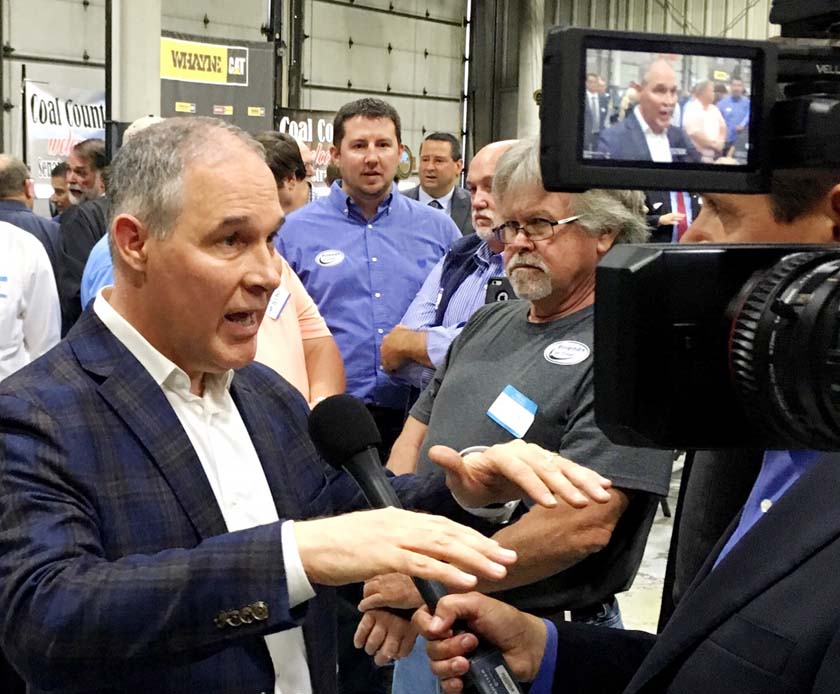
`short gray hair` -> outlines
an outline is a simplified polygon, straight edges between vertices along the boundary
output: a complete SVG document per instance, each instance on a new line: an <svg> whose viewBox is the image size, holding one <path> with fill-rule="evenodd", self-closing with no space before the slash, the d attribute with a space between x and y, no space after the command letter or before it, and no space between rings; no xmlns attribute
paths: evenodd
<svg viewBox="0 0 840 694"><path fill-rule="evenodd" d="M0 154L0 199L21 195L25 189L26 180L31 177L30 171L25 163L19 159L10 155Z"/></svg>
<svg viewBox="0 0 840 694"><path fill-rule="evenodd" d="M581 215L578 225L593 236L615 231L614 244L625 243L643 243L648 240L649 232L646 221L645 195L639 191L592 189L585 193L570 193L570 215ZM499 159L494 176L493 195L498 206L503 206L526 189L544 190L541 174L539 141L535 138L525 138L512 145Z"/></svg>
<svg viewBox="0 0 840 694"><path fill-rule="evenodd" d="M135 134L119 151L113 162L109 182L110 207L109 226L118 215L129 214L141 221L158 239L165 239L181 211L184 173L187 163L218 148L218 139L212 135L226 134L235 138L264 160L266 151L255 139L236 126L211 117L181 117L169 119L150 126Z"/></svg>

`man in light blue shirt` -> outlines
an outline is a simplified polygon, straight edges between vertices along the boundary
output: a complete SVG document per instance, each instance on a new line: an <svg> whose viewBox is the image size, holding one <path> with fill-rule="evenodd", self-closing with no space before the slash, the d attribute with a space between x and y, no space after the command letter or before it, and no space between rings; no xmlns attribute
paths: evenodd
<svg viewBox="0 0 840 694"><path fill-rule="evenodd" d="M409 391L408 386L395 383L381 367L380 350L383 338L399 321L430 271L461 233L446 214L400 195L394 181L401 151L399 116L393 107L379 99L362 99L342 106L335 119L332 158L341 170L342 179L333 183L330 194L289 215L277 239L277 249L289 262L318 306L338 344L345 365L348 392L364 400L378 423L386 449L401 431Z"/></svg>
<svg viewBox="0 0 840 694"><path fill-rule="evenodd" d="M730 83L730 89L729 94L721 99L717 104L727 126L727 135L725 151L731 146L737 136L748 127L750 118L750 99L746 96L743 81L734 77Z"/></svg>
<svg viewBox="0 0 840 694"><path fill-rule="evenodd" d="M496 162L514 141L503 141L486 145L472 158L467 177L467 187L471 196L472 224L476 231L456 241L449 253L437 263L398 325L383 339L381 351L382 366L394 379L420 389L424 388L444 359L450 345L473 313L484 304L489 278L504 275L501 253L503 246L491 233L501 221L497 217L492 185Z"/></svg>

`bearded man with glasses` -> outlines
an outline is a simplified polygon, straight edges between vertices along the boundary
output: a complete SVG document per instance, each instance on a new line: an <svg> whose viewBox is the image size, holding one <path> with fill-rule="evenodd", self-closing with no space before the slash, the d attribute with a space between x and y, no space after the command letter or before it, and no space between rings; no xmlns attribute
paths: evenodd
<svg viewBox="0 0 840 694"><path fill-rule="evenodd" d="M503 223L493 232L502 244L505 269L520 300L488 304L471 316L432 381L415 404L394 451L415 451L418 474L443 474L428 460L430 446L442 444L451 448L451 457L473 446L490 446L521 438L523 452L533 444L597 471L613 483L604 502L577 509L561 502L554 510L533 507L526 501L516 509L481 509L482 514L496 514L501 526L494 537L516 550L519 558L503 581L479 581L478 589L540 616L569 610L570 620L622 627L615 594L628 589L637 571L660 494L667 494L671 468L670 452L614 446L595 425L593 382L593 312L596 264L614 243L642 243L648 238L642 192L594 190L579 194L548 192L542 187L537 140L517 141L498 161L492 191ZM390 575L369 580L360 609L411 608L422 603L409 580ZM364 644L368 652L391 657L405 653L406 636L390 636L395 629L372 629L373 618L366 621L370 631L357 635L357 645ZM413 694L435 693L437 685L427 668L428 681L414 668L411 679ZM417 645L410 658L419 658Z"/></svg>

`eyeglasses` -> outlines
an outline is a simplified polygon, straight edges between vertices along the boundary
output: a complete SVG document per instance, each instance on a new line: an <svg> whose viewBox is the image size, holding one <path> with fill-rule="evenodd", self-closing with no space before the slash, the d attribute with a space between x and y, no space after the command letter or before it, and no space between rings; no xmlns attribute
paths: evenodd
<svg viewBox="0 0 840 694"><path fill-rule="evenodd" d="M506 245L513 243L517 235L521 232L531 241L539 241L552 237L555 232L555 227L565 225L580 219L584 215L576 215L562 219L553 221L541 218L534 219L522 225L512 221L508 221L493 229L494 236L502 243Z"/></svg>

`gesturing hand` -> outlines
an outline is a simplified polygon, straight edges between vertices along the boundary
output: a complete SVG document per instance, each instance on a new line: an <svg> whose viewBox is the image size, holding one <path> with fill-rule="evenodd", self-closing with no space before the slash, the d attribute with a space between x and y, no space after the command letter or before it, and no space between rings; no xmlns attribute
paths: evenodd
<svg viewBox="0 0 840 694"><path fill-rule="evenodd" d="M424 601L410 577L395 573L377 576L365 582L363 592L363 600L358 604L358 609L363 612L374 609L388 607L402 609L413 609L422 605Z"/></svg>
<svg viewBox="0 0 840 694"><path fill-rule="evenodd" d="M433 446L429 452L430 459L445 469L447 485L460 502L472 507L478 507L528 496L537 504L550 508L557 505L556 495L574 507L583 508L591 502L606 503L610 498L608 490L612 483L596 472L550 452L534 444L530 444L518 439L507 443L494 445L481 453L473 453L463 458L453 449L443 446Z"/></svg>
<svg viewBox="0 0 840 694"><path fill-rule="evenodd" d="M466 527L442 517L392 508L385 508L347 514L330 518L295 522L294 530L299 553L307 577L314 583L334 586L363 581L376 575L396 572L441 582L455 590L468 590L476 585L477 575L496 581L506 576L506 567L516 560L515 552L503 548L494 540Z"/></svg>

